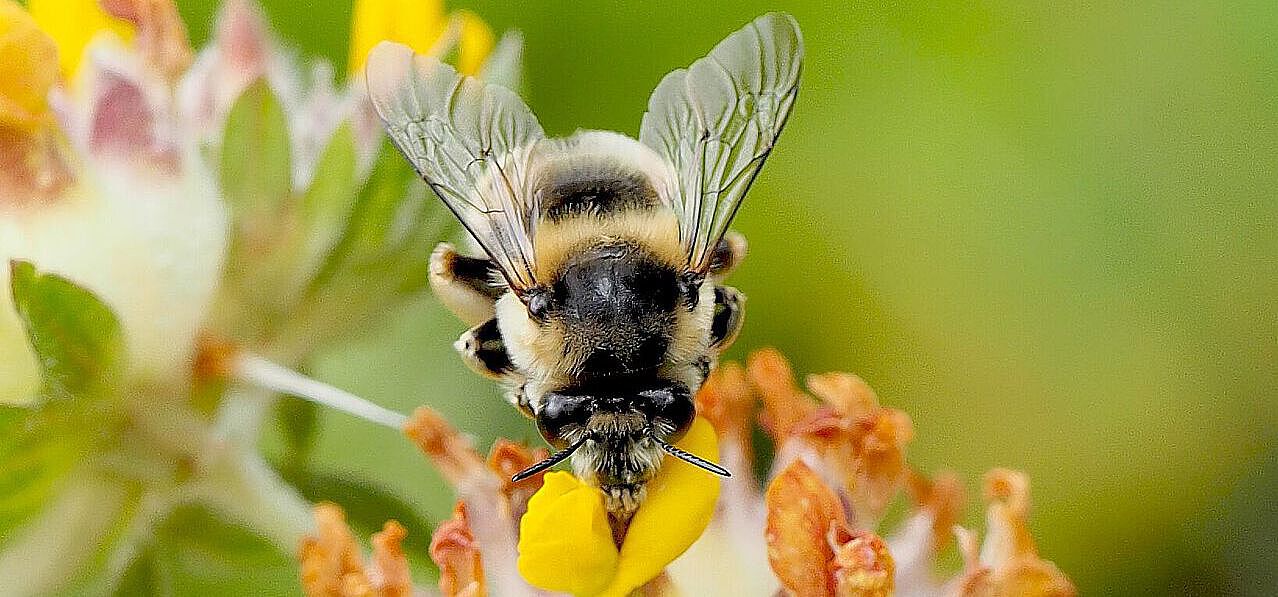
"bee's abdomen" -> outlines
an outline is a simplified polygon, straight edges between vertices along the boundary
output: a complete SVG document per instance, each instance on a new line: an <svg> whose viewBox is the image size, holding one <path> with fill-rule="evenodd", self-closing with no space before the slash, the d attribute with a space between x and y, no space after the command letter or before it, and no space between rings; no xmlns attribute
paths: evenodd
<svg viewBox="0 0 1278 597"><path fill-rule="evenodd" d="M648 208L659 204L656 192L646 178L636 173L632 174L606 170L597 173L568 168L554 177L541 191L542 214L554 222L568 217L617 213L622 211Z"/></svg>

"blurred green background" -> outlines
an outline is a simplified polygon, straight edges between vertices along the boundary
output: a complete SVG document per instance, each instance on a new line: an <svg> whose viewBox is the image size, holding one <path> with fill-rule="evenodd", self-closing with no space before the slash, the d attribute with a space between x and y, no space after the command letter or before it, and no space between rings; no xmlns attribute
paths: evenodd
<svg viewBox="0 0 1278 597"><path fill-rule="evenodd" d="M1084 594L1278 594L1278 366L1278 204L1278 9L1273 2L1084 3L1024 2L925 3L735 2L715 5L665 1L614 3L539 2L452 2L476 11L499 31L516 27L526 35L525 97L551 134L567 134L579 127L636 132L648 93L665 72L690 62L749 19L770 9L791 11L803 26L808 52L804 84L791 124L737 221L753 252L732 282L750 297L746 330L730 356L770 344L784 350L802 373L846 369L866 377L886 403L908 410L918 428L910 459L922 470L957 469L976 493L982 472L997 465L1025 469L1033 477L1034 527L1042 552L1072 575ZM427 296L357 343L331 352L314 367L318 377L405 412L423 403L445 412L484 447L497 435L536 440L534 430L499 399L498 389L464 370L449 345L464 328ZM316 460L329 471L385 484L438 520L451 502L439 478L399 435L326 412ZM351 7L346 3L265 1L275 29L302 54L344 65ZM215 0L180 2L197 44L209 36Z"/></svg>

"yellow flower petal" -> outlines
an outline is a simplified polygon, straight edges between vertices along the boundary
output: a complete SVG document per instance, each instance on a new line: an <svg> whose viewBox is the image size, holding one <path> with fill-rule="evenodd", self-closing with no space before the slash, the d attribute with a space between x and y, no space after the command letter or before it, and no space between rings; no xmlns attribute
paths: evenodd
<svg viewBox="0 0 1278 597"><path fill-rule="evenodd" d="M545 475L543 487L529 501L527 513L520 522L518 569L526 581L544 589L576 595L596 595L608 585L617 574L618 552L614 545L602 494L597 488L581 482L567 472L553 472Z"/></svg>
<svg viewBox="0 0 1278 597"><path fill-rule="evenodd" d="M719 478L677 459L666 457L661 470L648 486L647 498L632 518L620 551L614 545L601 491L563 471L546 474L543 487L529 501L527 513L521 521L518 568L526 581L540 588L579 595L624 596L659 575L668 564L687 550L701 535L709 524L719 492ZM711 461L718 459L716 432L706 420L698 417L678 446Z"/></svg>
<svg viewBox="0 0 1278 597"><path fill-rule="evenodd" d="M51 36L58 47L61 72L68 80L73 79L82 60L85 49L96 36L104 32L110 32L126 43L133 40L134 28L128 22L108 15L99 5L97 0L29 0L28 9L41 29Z"/></svg>
<svg viewBox="0 0 1278 597"><path fill-rule="evenodd" d="M471 75L478 74L488 56L495 46L496 38L490 27L479 17L473 13L464 10L458 12L457 17L461 22L458 46L458 69L461 73Z"/></svg>
<svg viewBox="0 0 1278 597"><path fill-rule="evenodd" d="M57 59L57 51L52 40L39 30L37 23L21 6L11 0L0 0L0 127L10 127L27 130L37 127L47 114L47 94L56 80L56 72L50 67Z"/></svg>
<svg viewBox="0 0 1278 597"><path fill-rule="evenodd" d="M720 488L720 478L676 458L666 457L659 474L649 483L647 497L632 519L621 549L617 575L602 595L623 597L658 575L668 564L681 555L702 535L713 514ZM678 447L711 461L718 461L717 435L712 427L703 417L697 417Z"/></svg>
<svg viewBox="0 0 1278 597"><path fill-rule="evenodd" d="M443 32L446 24L442 0L355 0L349 59L349 72L355 73L363 69L368 54L380 41L389 40L407 45L419 53L427 53Z"/></svg>

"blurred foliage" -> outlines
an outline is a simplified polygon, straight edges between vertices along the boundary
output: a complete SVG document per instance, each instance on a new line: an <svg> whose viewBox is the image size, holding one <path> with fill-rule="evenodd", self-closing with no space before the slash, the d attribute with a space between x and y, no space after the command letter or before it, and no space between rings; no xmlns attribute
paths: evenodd
<svg viewBox="0 0 1278 597"><path fill-rule="evenodd" d="M38 272L30 262L14 261L12 267L12 285L15 303L41 359L44 382L39 396L43 407L37 411L0 404L0 469L6 473L0 480L0 536L6 540L21 534L21 529L41 514L67 479L73 476L77 463L116 431L117 415L111 413L107 403L118 397L112 381L119 377L123 344L119 322L109 308L93 295L60 276ZM64 429L90 430L76 434L60 433Z"/></svg>
<svg viewBox="0 0 1278 597"><path fill-rule="evenodd" d="M287 594L297 589L297 565L294 559L280 552L276 547L242 527L226 523L209 511L198 507L188 506L176 510L160 523L147 550L131 563L113 594L122 597L225 594L230 595ZM253 574L245 575L244 570L252 570Z"/></svg>
<svg viewBox="0 0 1278 597"><path fill-rule="evenodd" d="M809 51L804 87L789 127L736 224L751 241L752 255L732 281L750 297L748 324L733 354L771 344L791 355L799 371L852 370L867 378L887 403L910 411L918 430L911 459L924 470L955 469L971 481L995 464L1021 468L1032 474L1039 546L1089 593L1262 593L1278 574L1273 536L1277 423L1278 223L1275 213L1278 143L1278 11L1271 2L1191 3L905 2L888 6L820 2L696 4L666 0L600 6L555 0L535 3L457 2L449 6L473 8L499 30L516 26L526 35L525 95L549 132L563 134L582 126L635 133L649 92L664 73L703 54L724 35L764 10L787 9L802 23ZM316 364L318 376L402 411L430 403L485 445L497 435L534 440L535 431L498 398L497 388L465 371L449 346L462 327L428 297ZM312 466L327 472L379 480L436 518L450 500L440 481L402 438L338 414L321 413ZM266 1L274 25L301 53L345 64L349 4ZM197 42L208 35L214 1L190 0L181 4Z"/></svg>

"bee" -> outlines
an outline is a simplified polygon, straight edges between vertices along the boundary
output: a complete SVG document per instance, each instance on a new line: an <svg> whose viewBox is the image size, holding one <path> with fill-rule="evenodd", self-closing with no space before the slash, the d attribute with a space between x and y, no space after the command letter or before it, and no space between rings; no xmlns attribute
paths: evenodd
<svg viewBox="0 0 1278 597"><path fill-rule="evenodd" d="M473 369L506 385L508 399L532 420L556 453L514 477L524 479L570 458L574 474L602 490L609 513L623 519L637 510L666 453L724 477L729 471L674 446L695 419L694 396L721 352L733 342L743 322L744 295L722 281L745 257L745 239L728 228L787 121L799 87L804 42L792 16L774 13L762 16L720 42L708 55L663 77L651 95L637 140L615 132L586 130L564 138L548 138L533 113L513 91L460 74L448 65L386 41L369 54L367 90L392 142L468 231L484 256L466 256L444 242L431 255L429 278L434 293L471 327L455 344L463 359Z"/></svg>

